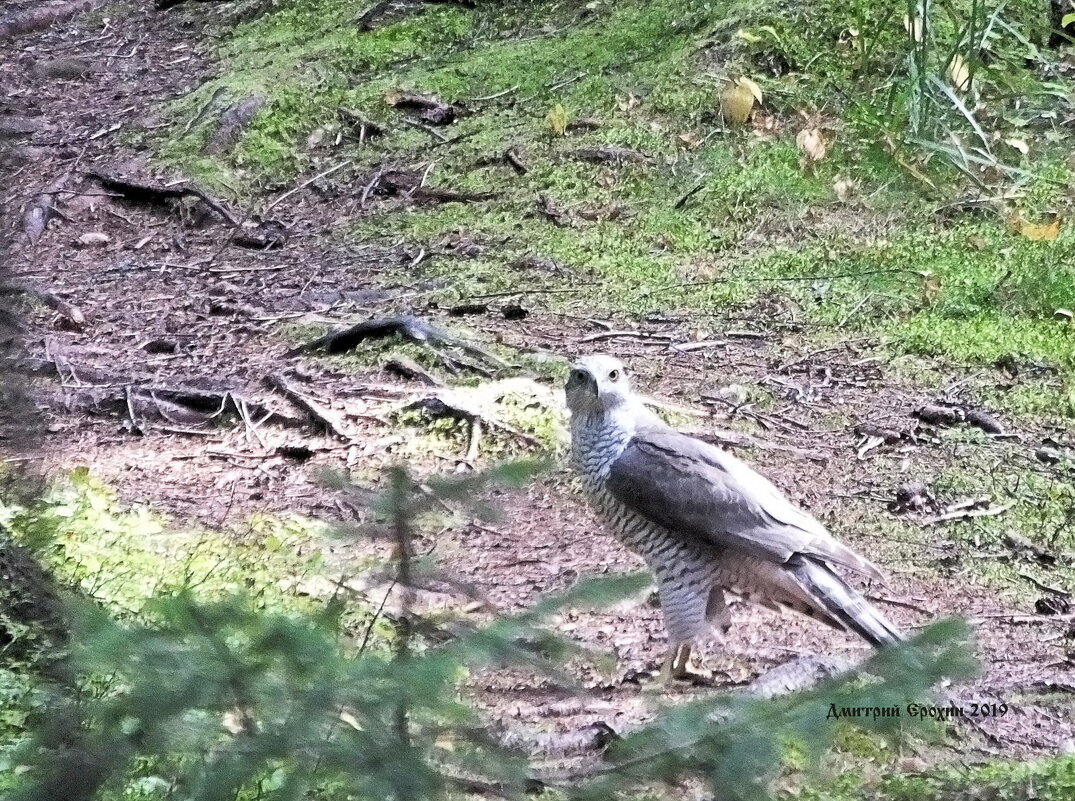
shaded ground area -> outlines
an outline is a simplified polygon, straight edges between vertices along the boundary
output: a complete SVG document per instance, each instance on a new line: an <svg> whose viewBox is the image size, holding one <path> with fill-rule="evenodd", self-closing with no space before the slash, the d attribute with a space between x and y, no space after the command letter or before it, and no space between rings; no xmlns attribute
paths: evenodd
<svg viewBox="0 0 1075 801"><path fill-rule="evenodd" d="M1005 701L1013 711L985 727L996 740L953 743L956 751L1052 754L1072 742L1072 619L1067 607L1070 556L1055 533L1048 545L1048 492L1062 474L1070 434L1049 421L1001 412L1001 432L916 418L915 412L936 401L991 413L983 402L1052 374L1026 367L1018 374L890 353L873 337L783 325L781 298L761 298L715 321L680 312L609 320L595 276L551 275L538 292L451 282L468 280L465 239L391 242L337 236L370 206L372 172L338 183L319 180L284 198L301 180L258 198L260 208L287 228L286 246L264 250L237 247L225 219L195 197L151 207L101 183L93 171L162 187L179 176L152 168L139 136L161 124L163 105L215 71L196 11L162 14L119 4L22 39L0 57L0 81L9 91L1 105L8 209L31 210L42 193L51 195L48 228L12 249L13 279L38 290L26 336L26 360L46 428L41 459L57 475L84 463L131 503L147 503L182 520L239 531L256 511L350 519L355 514L317 480L321 469L346 467L367 481L383 466L405 457L427 470L466 470L494 456L557 440L555 420L539 398L524 399L522 420L486 426L480 450L472 450L473 423L442 426L403 407L441 391L382 366L393 353L375 345L355 358L288 353L329 326L404 313L418 315L519 366L475 373L457 348L447 361L416 347L401 349L427 370L478 392L484 379L522 376L551 392L560 385L561 358L599 349L623 355L644 391L669 405L683 428L737 432L742 454L889 574L892 586L870 588L869 595L909 629L940 615L961 613L975 621L985 672L967 696ZM584 575L633 569L639 562L602 533L560 470L521 495L502 497L506 517L494 526L455 520L422 544L502 610L516 610ZM664 654L658 609L644 599L610 612L567 614L558 628L586 645L615 652L618 667L611 677L577 667L596 699L592 705L558 705L556 692L526 677L489 672L471 681L491 717L513 727L571 732L599 720L621 730L646 716L655 698L638 681ZM722 684L737 685L797 654L864 654L856 644L805 621L736 605L732 635L705 662ZM174 401L175 390L199 390L217 399L222 414ZM937 497L915 492L893 513L898 489L915 478L926 482ZM488 307L448 311L445 287ZM305 403L265 382L280 374ZM258 222L243 204L224 201L231 214ZM465 600L444 594L426 600L452 609ZM426 247L437 248L437 270L422 268ZM314 418L338 422L336 433L324 431ZM340 560L355 556L351 547L333 546Z"/></svg>

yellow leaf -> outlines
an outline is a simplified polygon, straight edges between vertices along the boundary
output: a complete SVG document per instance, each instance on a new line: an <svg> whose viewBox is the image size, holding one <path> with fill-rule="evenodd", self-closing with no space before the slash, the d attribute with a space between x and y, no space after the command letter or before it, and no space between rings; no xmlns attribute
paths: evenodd
<svg viewBox="0 0 1075 801"><path fill-rule="evenodd" d="M747 88L751 93L758 105L763 104L763 98L762 91L758 84L751 79L744 76L739 78L736 82L741 86Z"/></svg>
<svg viewBox="0 0 1075 801"><path fill-rule="evenodd" d="M384 99L386 104L392 106L397 105L402 97L402 92L398 89L391 89L386 92Z"/></svg>
<svg viewBox="0 0 1075 801"><path fill-rule="evenodd" d="M749 119L755 103L755 96L750 88L738 82L728 84L721 96L721 108L725 121L734 125L742 125Z"/></svg>
<svg viewBox="0 0 1075 801"><path fill-rule="evenodd" d="M1028 223L1017 214L1008 221L1012 228L1022 236L1032 241L1051 241L1057 239L1061 226L1061 222L1058 218L1049 223L1041 224Z"/></svg>
<svg viewBox="0 0 1075 801"><path fill-rule="evenodd" d="M555 104L546 117L546 123L554 135L561 136L565 136L568 119L567 113L561 103Z"/></svg>
<svg viewBox="0 0 1075 801"><path fill-rule="evenodd" d="M811 165L816 163L823 159L826 153L827 145L819 129L815 128L808 128L800 131L796 138L796 143L799 149L803 154L806 164Z"/></svg>
<svg viewBox="0 0 1075 801"><path fill-rule="evenodd" d="M948 66L948 77L951 84L956 90L962 92L970 88L970 71L964 59L958 54L954 54Z"/></svg>

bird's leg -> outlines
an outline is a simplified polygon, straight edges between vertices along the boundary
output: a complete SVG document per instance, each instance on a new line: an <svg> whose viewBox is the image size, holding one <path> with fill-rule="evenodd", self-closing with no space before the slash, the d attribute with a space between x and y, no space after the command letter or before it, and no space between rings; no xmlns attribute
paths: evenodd
<svg viewBox="0 0 1075 801"><path fill-rule="evenodd" d="M692 647L690 643L679 643L673 646L661 667L661 683L668 684L686 678L703 677L699 674L693 673L688 669Z"/></svg>

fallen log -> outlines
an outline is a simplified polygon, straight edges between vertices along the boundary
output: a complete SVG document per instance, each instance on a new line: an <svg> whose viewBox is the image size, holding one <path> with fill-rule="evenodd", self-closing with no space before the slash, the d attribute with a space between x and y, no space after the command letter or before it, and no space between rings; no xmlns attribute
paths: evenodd
<svg viewBox="0 0 1075 801"><path fill-rule="evenodd" d="M14 14L0 21L0 41L47 28L54 24L65 21L79 14L97 9L104 5L108 0L74 0L55 6L33 8Z"/></svg>

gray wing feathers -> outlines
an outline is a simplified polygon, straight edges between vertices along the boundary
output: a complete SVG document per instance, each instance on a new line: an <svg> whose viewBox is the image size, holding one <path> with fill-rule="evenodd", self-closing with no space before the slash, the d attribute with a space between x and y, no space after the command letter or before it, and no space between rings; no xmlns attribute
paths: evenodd
<svg viewBox="0 0 1075 801"><path fill-rule="evenodd" d="M716 546L786 564L796 553L814 557L880 579L881 575L877 568L834 539L818 521L793 506L774 485L730 454L701 441L669 429L639 431L611 467L605 488L621 503L654 522L684 537L696 537Z"/></svg>

